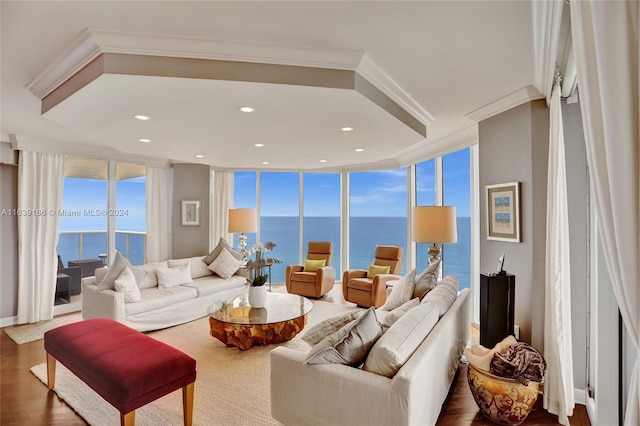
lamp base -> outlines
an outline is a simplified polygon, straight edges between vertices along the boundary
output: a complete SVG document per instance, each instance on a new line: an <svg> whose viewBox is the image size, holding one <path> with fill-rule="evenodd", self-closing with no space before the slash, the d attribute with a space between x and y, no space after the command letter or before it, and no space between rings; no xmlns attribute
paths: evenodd
<svg viewBox="0 0 640 426"><path fill-rule="evenodd" d="M429 264L431 264L436 261L441 259L440 258L441 252L441 248L434 243L433 245L429 247L428 252L429 255L431 256L429 260Z"/></svg>
<svg viewBox="0 0 640 426"><path fill-rule="evenodd" d="M247 257L249 253L246 249L247 244L246 239L247 241L247 236L243 233L242 232L238 238L239 239L238 248L239 246L239 251L243 256L245 258Z"/></svg>

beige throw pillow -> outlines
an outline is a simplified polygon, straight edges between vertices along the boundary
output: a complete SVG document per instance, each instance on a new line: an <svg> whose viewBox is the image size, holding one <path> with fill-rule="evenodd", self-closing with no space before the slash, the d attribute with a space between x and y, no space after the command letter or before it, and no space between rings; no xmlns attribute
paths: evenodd
<svg viewBox="0 0 640 426"><path fill-rule="evenodd" d="M360 309L356 309L324 320L305 331L300 338L311 346L315 345L328 336L334 333L347 324L359 317L365 310Z"/></svg>
<svg viewBox="0 0 640 426"><path fill-rule="evenodd" d="M131 269L137 283L141 282L146 274L146 272L134 267L119 251L116 251L115 257L113 263L104 277L98 285L98 290L114 289L114 283L124 268L128 267Z"/></svg>
<svg viewBox="0 0 640 426"><path fill-rule="evenodd" d="M158 279L158 283L159 287L164 288L168 288L192 282L192 280L189 265L179 266L181 267L169 268L158 268L156 272Z"/></svg>
<svg viewBox="0 0 640 426"><path fill-rule="evenodd" d="M438 280L440 271L441 262L440 258L428 266L416 279L415 287L414 288L413 297L421 298L432 289L437 285Z"/></svg>
<svg viewBox="0 0 640 426"><path fill-rule="evenodd" d="M156 270L160 268L167 269L168 265L167 261L163 261L159 262L154 262L145 264L140 266L136 266L137 269L140 269L146 272L146 275L142 281L138 283L139 289L153 288L158 286L158 280Z"/></svg>
<svg viewBox="0 0 640 426"><path fill-rule="evenodd" d="M405 303L389 312L380 322L384 333L400 318L412 309L420 304L419 298L413 298Z"/></svg>
<svg viewBox="0 0 640 426"><path fill-rule="evenodd" d="M438 310L432 303L426 303L412 309L404 315L384 333L372 348L365 361L363 369L370 372L391 378L394 376L420 345L424 340L438 320Z"/></svg>
<svg viewBox="0 0 640 426"><path fill-rule="evenodd" d="M243 263L235 258L228 250L223 248L220 253L207 268L212 271L221 277L225 279L229 278L237 272L243 265Z"/></svg>
<svg viewBox="0 0 640 426"><path fill-rule="evenodd" d="M139 302L141 299L141 295L132 270L128 267L125 267L122 271L118 277L114 282L115 291L123 293L124 301L130 303Z"/></svg>
<svg viewBox="0 0 640 426"><path fill-rule="evenodd" d="M364 361L371 348L381 335L382 331L375 314L375 310L372 306L366 312L356 319L333 334L327 337L310 349L303 364L326 364L331 363L358 366Z"/></svg>
<svg viewBox="0 0 640 426"><path fill-rule="evenodd" d="M196 256L196 257L177 259L168 260L168 266L171 267L184 266L182 265L188 264L190 268L191 278L194 279L202 277L211 275L212 272L208 269L208 265L204 261L205 256Z"/></svg>
<svg viewBox="0 0 640 426"><path fill-rule="evenodd" d="M223 248L228 250L232 255L235 258L241 262L244 258L242 254L234 249L224 238L220 238L218 243L214 249L205 257L202 260L205 264L210 265L220 253Z"/></svg>
<svg viewBox="0 0 640 426"><path fill-rule="evenodd" d="M443 280L439 281L437 285L423 297L421 303L433 303L438 307L439 317L442 317L453 303L457 297L459 284L458 279L454 276L446 276Z"/></svg>
<svg viewBox="0 0 640 426"><path fill-rule="evenodd" d="M415 283L415 278L416 270L413 269L399 280L395 284L384 305L379 308L380 310L389 311L401 306L403 304L412 299Z"/></svg>

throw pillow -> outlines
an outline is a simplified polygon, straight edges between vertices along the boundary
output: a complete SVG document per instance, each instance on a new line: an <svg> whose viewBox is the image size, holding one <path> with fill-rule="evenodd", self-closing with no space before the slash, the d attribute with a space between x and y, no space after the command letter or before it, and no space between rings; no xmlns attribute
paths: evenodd
<svg viewBox="0 0 640 426"><path fill-rule="evenodd" d="M139 289L153 288L158 286L158 280L156 272L157 269L162 268L167 269L168 265L167 261L163 261L159 262L154 262L135 267L144 271L145 271L146 275L142 281L138 283Z"/></svg>
<svg viewBox="0 0 640 426"><path fill-rule="evenodd" d="M384 305L379 308L380 310L389 311L399 307L403 304L411 300L414 292L416 270L414 268L395 284Z"/></svg>
<svg viewBox="0 0 640 426"><path fill-rule="evenodd" d="M123 293L124 301L128 303L133 303L141 301L141 295L132 270L128 267L125 267L122 271L118 277L114 282L115 291Z"/></svg>
<svg viewBox="0 0 640 426"><path fill-rule="evenodd" d="M178 259L172 259L167 262L169 267L183 266L188 263L192 279L198 278L211 275L211 271L208 269L208 265L204 261L205 256L195 256L197 257Z"/></svg>
<svg viewBox="0 0 640 426"><path fill-rule="evenodd" d="M413 308L420 304L419 298L413 298L400 306L387 313L387 314L380 322L383 329L383 333L387 331L396 321Z"/></svg>
<svg viewBox="0 0 640 426"><path fill-rule="evenodd" d="M309 259L305 259L303 272L316 272L318 268L320 268L326 266L326 259L314 260Z"/></svg>
<svg viewBox="0 0 640 426"><path fill-rule="evenodd" d="M336 332L344 326L357 318L362 314L363 310L357 309L324 320L305 331L305 332L300 338L311 346L314 346L326 337Z"/></svg>
<svg viewBox="0 0 640 426"><path fill-rule="evenodd" d="M439 312L439 316L442 317L453 303L457 297L459 285L458 279L454 276L446 276L443 280L439 281L437 285L423 297L421 303L426 303L430 302L435 304L437 307Z"/></svg>
<svg viewBox="0 0 640 426"><path fill-rule="evenodd" d="M208 267L208 269L225 279L229 278L237 272L243 265L243 263L235 258L227 249L222 249L220 253L213 261Z"/></svg>
<svg viewBox="0 0 640 426"><path fill-rule="evenodd" d="M234 249L224 238L220 238L218 243L214 249L205 257L202 260L205 264L210 265L213 261L219 255L223 248L228 250L232 255L235 258L240 261L244 260L244 256L239 252Z"/></svg>
<svg viewBox="0 0 640 426"><path fill-rule="evenodd" d="M192 282L189 265L179 266L181 267L169 268L160 268L156 269L156 274L158 278L158 283L159 287L164 288L168 288Z"/></svg>
<svg viewBox="0 0 640 426"><path fill-rule="evenodd" d="M441 262L440 258L427 267L416 279L416 283L414 289L413 297L421 298L428 292L435 287L438 281L440 270Z"/></svg>
<svg viewBox="0 0 640 426"><path fill-rule="evenodd" d="M369 265L368 269L367 278L372 279L377 275L380 274L388 274L390 270L390 268L387 264L387 266L376 265L372 264L373 265Z"/></svg>
<svg viewBox="0 0 640 426"><path fill-rule="evenodd" d="M310 349L303 364L321 364L334 363L355 366L360 366L367 356L371 348L381 335L382 331L375 314L375 309L372 307L356 319L336 332L328 336Z"/></svg>
<svg viewBox="0 0 640 426"><path fill-rule="evenodd" d="M426 303L412 309L403 316L385 332L372 348L365 361L363 369L370 372L392 378L422 343L438 320L438 310L432 303Z"/></svg>
<svg viewBox="0 0 640 426"><path fill-rule="evenodd" d="M146 274L146 272L133 267L129 261L118 251L116 251L114 261L109 270L98 285L98 290L114 289L114 283L124 268L129 267L132 271L137 283L141 282Z"/></svg>

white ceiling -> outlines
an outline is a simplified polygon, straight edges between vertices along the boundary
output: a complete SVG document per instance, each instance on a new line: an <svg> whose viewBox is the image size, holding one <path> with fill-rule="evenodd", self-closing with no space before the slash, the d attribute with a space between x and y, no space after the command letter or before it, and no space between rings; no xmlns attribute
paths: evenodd
<svg viewBox="0 0 640 426"><path fill-rule="evenodd" d="M495 101L533 84L532 10L530 1L334 1L260 2L112 1L61 2L1 1L1 130L3 138L12 133L17 139L78 148L77 152L119 152L135 158L146 157L193 162L238 169L263 169L342 170L406 165L407 153L425 153L477 125L467 115ZM104 75L41 116L40 100L26 88L87 28L107 31L251 43L312 49L363 52L435 119L427 127L426 140L355 91L274 84L120 75ZM154 119L144 123L131 120L131 111L150 114ZM255 113L243 114L236 110L242 103L257 107ZM356 128L348 134L338 129L347 124ZM142 136L154 140L147 145L136 141ZM265 148L252 147L255 142L265 143ZM202 160L194 158L195 153L206 155Z"/></svg>

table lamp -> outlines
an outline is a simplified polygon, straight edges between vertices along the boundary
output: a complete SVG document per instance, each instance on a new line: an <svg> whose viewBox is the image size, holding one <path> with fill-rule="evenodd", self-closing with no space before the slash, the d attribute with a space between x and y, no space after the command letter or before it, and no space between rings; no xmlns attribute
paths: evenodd
<svg viewBox="0 0 640 426"><path fill-rule="evenodd" d="M456 212L456 208L452 206L417 206L413 208L412 239L417 242L429 242L434 244L427 250L430 256L429 265L440 258L441 248L436 244L451 243L455 243L457 239Z"/></svg>
<svg viewBox="0 0 640 426"><path fill-rule="evenodd" d="M228 233L242 233L239 237L239 244L238 244L240 253L246 258L248 254L246 247L246 237L245 233L253 233L257 232L257 215L255 209L240 208L236 209L229 209L228 226Z"/></svg>

